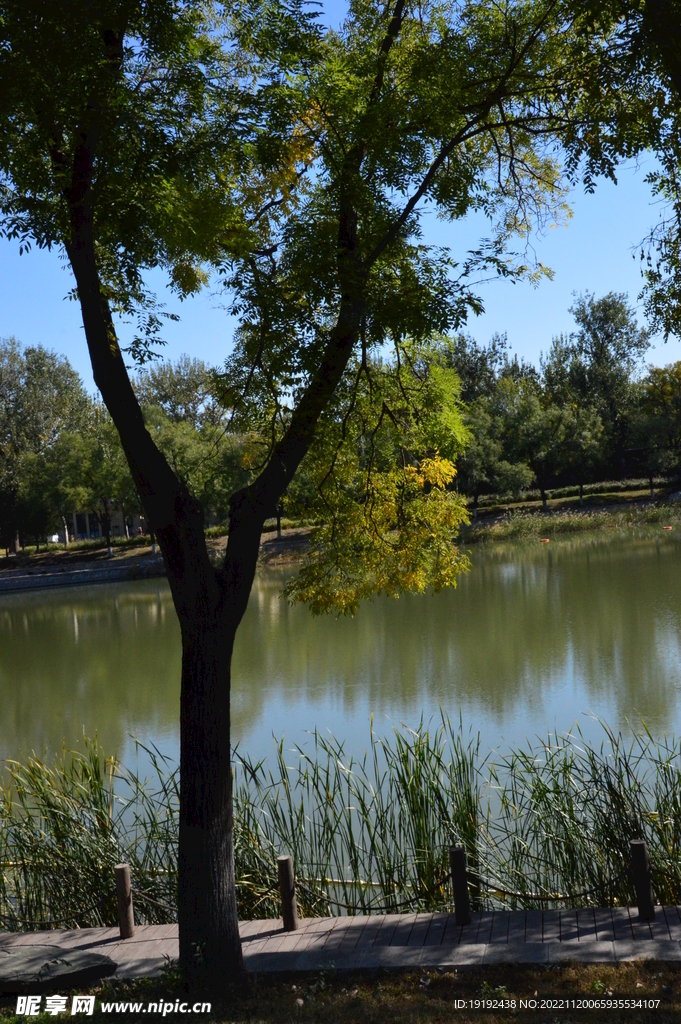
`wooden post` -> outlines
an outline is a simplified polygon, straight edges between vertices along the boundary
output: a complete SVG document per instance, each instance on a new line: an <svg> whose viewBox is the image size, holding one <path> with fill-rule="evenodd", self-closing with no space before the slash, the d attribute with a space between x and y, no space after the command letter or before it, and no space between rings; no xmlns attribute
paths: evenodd
<svg viewBox="0 0 681 1024"><path fill-rule="evenodd" d="M284 931L293 931L298 929L297 906L295 892L295 882L293 860L291 856L279 856L277 861L279 885L281 897Z"/></svg>
<svg viewBox="0 0 681 1024"><path fill-rule="evenodd" d="M651 882L650 862L646 844L644 840L631 840L631 855L633 879L636 893L639 916L642 921L651 921L655 919L655 914Z"/></svg>
<svg viewBox="0 0 681 1024"><path fill-rule="evenodd" d="M129 864L120 864L115 866L115 872L120 934L121 940L133 937L135 933L134 917L130 873Z"/></svg>
<svg viewBox="0 0 681 1024"><path fill-rule="evenodd" d="M454 846L449 848L449 859L454 895L456 925L464 925L469 923L471 919L470 904L467 877L465 850L463 846Z"/></svg>

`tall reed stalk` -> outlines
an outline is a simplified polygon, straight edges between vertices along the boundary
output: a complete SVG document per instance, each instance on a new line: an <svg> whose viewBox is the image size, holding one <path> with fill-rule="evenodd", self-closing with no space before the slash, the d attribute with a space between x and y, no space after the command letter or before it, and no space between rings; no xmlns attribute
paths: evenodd
<svg viewBox="0 0 681 1024"><path fill-rule="evenodd" d="M158 923L176 919L179 774L156 750L146 750L155 777L144 782L114 759L103 760L96 742L85 740L85 754L65 751L52 767L34 756L22 764L10 760L4 764L4 784L0 789L0 927L7 930L95 926L117 923L114 865L122 861L129 861L135 881L135 912L139 921Z"/></svg>
<svg viewBox="0 0 681 1024"><path fill-rule="evenodd" d="M656 741L645 731L627 741L604 725L601 745L586 744L580 733L548 736L545 742L482 756L477 738L468 738L443 715L439 722L378 737L371 731L367 753L360 759L348 757L342 742L313 733L308 748L278 746L271 766L235 755L235 854L240 917L278 917L276 856L284 851L294 856L299 909L304 916L450 909L452 899L446 850L454 842L466 846L473 905L486 908L609 905L635 902L629 870L630 839L645 838L651 856L654 894L661 903L681 903L681 746L674 741ZM7 784L0 793L0 926L7 929L112 924L117 920L113 865L123 859L131 864L137 921L159 922L176 920L178 772L154 750L148 751L153 779L144 781L114 760L103 761L95 743L87 743L85 754L66 754L52 767L37 759L6 765Z"/></svg>

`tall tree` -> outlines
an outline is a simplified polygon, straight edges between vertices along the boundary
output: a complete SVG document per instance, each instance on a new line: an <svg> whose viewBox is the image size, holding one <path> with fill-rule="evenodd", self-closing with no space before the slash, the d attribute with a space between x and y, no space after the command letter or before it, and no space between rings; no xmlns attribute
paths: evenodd
<svg viewBox="0 0 681 1024"><path fill-rule="evenodd" d="M579 394L582 407L590 403L601 418L611 450L624 478L626 474L625 452L632 380L650 343L648 331L638 327L634 310L630 307L625 294L610 293L599 299L587 294L578 296L570 310L579 326L573 340L575 359L570 369L572 387Z"/></svg>
<svg viewBox="0 0 681 1024"><path fill-rule="evenodd" d="M233 859L229 692L232 648L254 578L261 529L319 435L327 439L319 484L333 480L355 407L369 412L348 431L353 460L366 443L372 468L372 432L385 446L384 476L350 474L376 501L345 506L340 484L334 516L357 525L373 556L372 590L453 581L459 560L450 540L457 516L450 461L436 451L444 421L455 416L421 358L402 375L406 338L417 344L435 332L455 329L478 303L465 276L483 265L511 275L527 270L508 258L508 239L559 213L563 200L557 145L562 141L574 165L588 145L590 174L610 164L608 145L595 137L582 99L603 58L589 25L559 0L437 2L412 8L398 0L390 10L367 0L352 0L342 30L324 34L299 4L244 4L218 25L207 20L214 7L171 0L75 0L67 5L38 0L0 0L0 197L4 232L22 243L64 248L75 279L95 380L119 433L137 490L160 541L182 634L179 932L182 965L224 980L241 969ZM241 327L224 384L236 416L256 406L271 430L253 481L231 497L229 538L224 566L214 570L207 556L201 508L152 441L127 373L113 324L116 311L140 312L143 327L132 352L143 359L159 324L159 313L143 286L143 268L162 264L185 294L202 284L202 261L222 262ZM456 266L449 253L424 247L418 229L426 201L451 222L476 209L492 217L496 236ZM365 592L347 543L338 554L349 584L323 607L349 607ZM387 411L372 399L370 348L392 342L394 358L380 385ZM435 535L409 514L426 496L437 511ZM419 401L433 386L437 400L433 421L421 427ZM320 557L332 566L337 534L322 531ZM380 522L369 515L386 494ZM396 395L409 385L402 416Z"/></svg>
<svg viewBox="0 0 681 1024"><path fill-rule="evenodd" d="M206 422L216 424L220 419L221 411L216 404L213 391L210 369L203 361L184 355L175 363L160 362L140 371L133 383L135 392L141 405L159 407L173 422L186 422L196 429Z"/></svg>
<svg viewBox="0 0 681 1024"><path fill-rule="evenodd" d="M566 438L566 450L563 462L565 471L578 482L580 490L580 506L583 505L583 484L592 478L598 467L606 468L608 455L605 443L603 423L597 408L599 401L599 393L591 389L588 373L578 347L573 338L560 335L553 339L548 355L541 360L541 373L545 392L550 401L561 408L569 410L573 417L573 425Z"/></svg>
<svg viewBox="0 0 681 1024"><path fill-rule="evenodd" d="M651 497L654 497L654 476L674 469L678 470L681 453L681 362L662 367L650 367L648 372L635 388L635 398L630 427L630 441L641 458L650 483Z"/></svg>
<svg viewBox="0 0 681 1024"><path fill-rule="evenodd" d="M52 449L63 431L79 429L85 424L91 404L79 377L65 358L40 346L22 348L15 339L0 341L0 534L5 544L13 544L19 532L41 535L46 525L48 511L38 486L29 491L25 485L30 475L28 465L31 460L42 458Z"/></svg>
<svg viewBox="0 0 681 1024"><path fill-rule="evenodd" d="M507 378L501 381L498 388L499 401L502 406L505 425L504 434L510 462L529 465L539 487L544 510L548 509L546 491L551 481L564 466L567 454L567 440L574 428L574 417L569 407L561 407L552 401L536 382L525 380L517 382Z"/></svg>
<svg viewBox="0 0 681 1024"><path fill-rule="evenodd" d="M457 462L465 492L468 496L473 498L473 516L477 517L478 498L484 491L493 491L499 494L510 493L515 496L531 485L534 475L520 453L508 450L508 439L505 435L507 424L500 412L497 394L487 397L480 397L469 406L463 416L464 425L468 428L470 439L463 454Z"/></svg>
<svg viewBox="0 0 681 1024"><path fill-rule="evenodd" d="M78 483L85 488L85 507L96 512L100 521L110 555L112 554L111 533L112 516L120 510L124 518L139 510L139 500L121 442L115 426L105 408L99 406L93 410L91 429L82 439L81 447L83 458L80 466Z"/></svg>
<svg viewBox="0 0 681 1024"><path fill-rule="evenodd" d="M498 378L505 364L508 360L506 335L495 334L486 347L481 346L469 335L459 334L452 339L446 355L446 361L457 373L461 382L461 398L467 405L482 397L490 397L494 392Z"/></svg>

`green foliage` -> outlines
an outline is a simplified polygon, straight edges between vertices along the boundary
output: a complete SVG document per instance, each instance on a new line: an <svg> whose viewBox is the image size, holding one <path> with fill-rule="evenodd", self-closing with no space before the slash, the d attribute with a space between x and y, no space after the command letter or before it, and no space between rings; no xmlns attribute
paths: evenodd
<svg viewBox="0 0 681 1024"><path fill-rule="evenodd" d="M139 372L133 383L141 407L157 407L174 423L186 422L196 430L205 424L219 425L222 412L216 404L212 386L211 369L200 360L183 355L176 363L156 362Z"/></svg>
<svg viewBox="0 0 681 1024"><path fill-rule="evenodd" d="M427 475L424 459L448 459L442 447L396 438L400 431L411 433L390 390L404 344L426 347L442 333L458 329L469 313L482 310L473 282L481 272L538 280L547 269L512 253L513 236L526 237L532 226L564 220L566 187L558 153L564 144L577 161L586 144L585 119L572 121L572 107L595 63L588 23L567 15L568 7L542 0L499 7L481 0L459 5L443 0L413 10L399 3L393 10L356 0L339 30L307 36L308 50L298 40L300 61L271 87L293 116L298 178L252 222L259 242L247 253L230 252L222 277L239 323L235 349L219 382L222 399L240 433L253 432L255 475L266 467L285 476L302 460L297 479L287 478L286 508L302 505L323 520L313 538L313 557L288 593L318 610L354 611L358 600L374 593L451 585L465 563L450 547L463 513L444 462ZM476 210L489 218L489 236L467 254L424 244L421 219L430 209L451 223ZM279 59L268 22L262 30L255 6L241 43L255 48L273 77ZM519 475L510 464L500 468L520 486ZM312 420L318 433L304 459ZM295 448L295 457L282 452L283 438ZM457 454L463 449L464 430L460 428ZM369 372L377 379L374 394L369 383Z"/></svg>
<svg viewBox="0 0 681 1024"><path fill-rule="evenodd" d="M532 381L522 380L516 383L510 377L499 382L497 393L508 449L515 456L511 461L517 464L527 464L531 468L545 502L545 491L551 478L561 469L573 423L571 410L547 401L541 387Z"/></svg>
<svg viewBox="0 0 681 1024"><path fill-rule="evenodd" d="M615 472L656 475L674 470L679 462L676 366L661 369L650 368L644 377L642 359L650 342L648 332L639 328L625 295L611 293L599 299L588 293L577 297L571 310L578 326L573 334L554 337L547 355L541 357L539 369L509 357L504 338L495 337L487 348L479 347L472 338L459 336L450 343L447 358L462 376L464 393L470 402L465 417L473 438L458 463L463 487L476 509L479 494L493 492L515 496L535 482L546 505L546 488L577 482L581 493L588 480L610 478Z"/></svg>
<svg viewBox="0 0 681 1024"><path fill-rule="evenodd" d="M398 346L396 362L369 361L351 366L331 408L323 415L315 442L301 467L302 476L315 485L303 491L297 503L294 489L285 507L317 523L311 537L310 551L299 573L286 587L290 598L308 602L314 612L354 613L360 600L381 593L396 597L403 590L419 592L455 585L457 575L468 563L454 545L460 524L467 521L466 508L452 487L456 472L454 462L468 439L458 398L459 384L455 372L443 365L438 347L405 342Z"/></svg>
<svg viewBox="0 0 681 1024"><path fill-rule="evenodd" d="M678 469L681 455L681 362L661 368L651 367L646 377L641 381L636 390L638 399L632 414L631 436L634 444L642 451L645 468L651 480L656 475Z"/></svg>
<svg viewBox="0 0 681 1024"><path fill-rule="evenodd" d="M16 533L39 540L63 528L63 521L75 511L96 512L104 535L110 540L111 519L121 508L126 518L142 510L118 433L105 407L89 398L67 360L41 348L24 350L12 340L0 348L0 419L2 426L4 460L0 464L0 498L2 538L12 544ZM226 522L231 494L250 479L246 442L226 428L213 394L210 368L184 357L176 363L153 367L140 375L137 385L142 396L155 403L144 405L146 425L178 476L203 504L207 522Z"/></svg>
<svg viewBox="0 0 681 1024"><path fill-rule="evenodd" d="M157 447L162 451L176 475L202 504L207 521L226 522L228 514L229 501L235 490L249 482L247 447L243 439L228 432L220 422L214 424L212 412L208 412L203 423L195 426L190 417L175 419L158 406L144 406L145 423Z"/></svg>
<svg viewBox="0 0 681 1024"><path fill-rule="evenodd" d="M82 430L87 422L90 403L79 378L66 359L40 346L23 348L13 339L0 341L0 543L13 544L16 533L30 523L30 531L39 536L44 534L50 517L45 492L43 462L51 457L64 430Z"/></svg>
<svg viewBox="0 0 681 1024"><path fill-rule="evenodd" d="M174 0L108 0L93 7L91 3L47 4L40 0L4 0L0 5L0 92L3 97L3 127L0 133L0 231L23 247L68 247L73 228L69 205L72 198L74 163L95 149L93 185L88 195L94 205L97 257L104 290L114 309L137 318L139 331L133 343L133 354L143 362L157 338L165 314L145 287L142 269L162 265L168 267L174 286L183 294L196 290L206 279L199 260L215 252L216 234L241 221L225 183L232 178L234 123L225 107L239 90L217 86L229 79L229 51L220 47L221 28L212 19L211 4L183 4Z"/></svg>
<svg viewBox="0 0 681 1024"><path fill-rule="evenodd" d="M527 0L501 8L484 0L437 0L415 11L398 3L394 11L354 0L340 29L325 32L305 6L255 2L230 11L163 0L110 0L96 8L83 2L46 8L42 0L1 0L0 88L7 112L0 135L0 207L3 233L24 245L73 246L76 199L92 208L95 258L103 297L115 311L139 317L132 355L144 362L161 327L163 313L144 285L144 269L162 266L181 295L205 284L209 266L217 267L240 322L236 348L220 385L237 439L215 456L218 435L186 426L209 413L202 398L179 393L171 372L151 370L136 382L146 408L162 407L166 420L148 410L147 420L176 473L201 500L227 509L231 495L271 461L304 395L323 387L331 334L349 329L345 379L309 413L320 431L288 500L304 491L321 524L314 540L317 569L307 566L295 595L321 609L351 610L371 592L450 585L464 564L450 545L464 511L452 492L453 460L434 439L418 436L388 393L396 438L382 422L372 441L379 459L360 451L384 413L365 379L350 387L355 363L372 367L387 344L397 365L405 339L420 347L482 308L471 281L481 270L536 279L547 271L510 252L511 239L566 217L564 159L571 174L586 154L588 176L611 171L622 150L650 141L643 130L600 136L597 127L621 111L621 91L638 113L651 111L650 89L634 91L603 67L602 37L615 33L616 15L609 10L599 19L556 0ZM429 206L451 223L476 210L490 219L490 237L466 255L424 245L420 220ZM542 402L532 414L534 450L532 469L543 478L556 471L555 439L565 428L565 414ZM500 457L493 443L470 474L521 487L528 462ZM345 424L344 445L327 477L338 424ZM204 388L203 368L192 367L194 389ZM93 161L77 197L78 169ZM309 449L311 433L306 432L297 461ZM461 423L456 456L464 447Z"/></svg>
<svg viewBox="0 0 681 1024"><path fill-rule="evenodd" d="M465 492L474 499L474 514L477 509L477 499L482 490L518 495L530 486L534 478L532 470L517 453L511 454L505 420L499 413L498 405L481 398L472 404L465 414L464 421L469 430L470 440L465 452L458 463Z"/></svg>

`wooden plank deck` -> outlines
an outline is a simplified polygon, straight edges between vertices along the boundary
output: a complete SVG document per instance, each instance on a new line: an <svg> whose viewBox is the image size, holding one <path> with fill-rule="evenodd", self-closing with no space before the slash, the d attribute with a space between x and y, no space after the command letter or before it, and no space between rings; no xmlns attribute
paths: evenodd
<svg viewBox="0 0 681 1024"><path fill-rule="evenodd" d="M645 958L681 962L681 913L677 907L657 908L653 926L639 922L635 908L555 911L490 911L474 914L470 925L457 926L453 914L412 914L364 917L302 919L296 933L285 933L280 920L242 922L240 928L246 968L253 972L304 971L320 969L420 968L511 963L614 962ZM121 940L115 927L65 931L0 933L0 953L45 946L104 954L117 963L116 977L130 979L158 975L166 964L178 957L177 925L139 926L133 939Z"/></svg>

